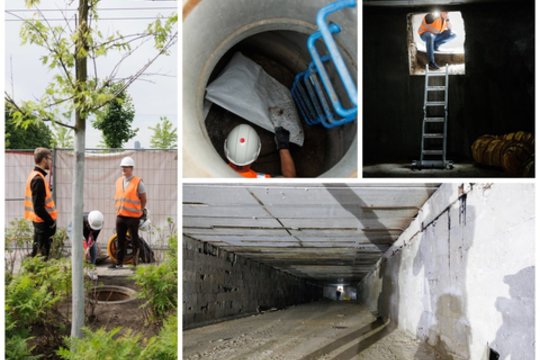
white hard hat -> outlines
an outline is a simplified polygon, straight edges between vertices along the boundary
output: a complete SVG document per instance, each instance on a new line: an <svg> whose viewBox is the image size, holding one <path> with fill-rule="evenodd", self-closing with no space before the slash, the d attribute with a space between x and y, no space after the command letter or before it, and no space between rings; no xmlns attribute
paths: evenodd
<svg viewBox="0 0 540 360"><path fill-rule="evenodd" d="M120 166L123 167L133 167L135 166L135 162L134 162L133 158L129 157L124 157L121 161Z"/></svg>
<svg viewBox="0 0 540 360"><path fill-rule="evenodd" d="M91 211L88 215L88 222L91 229L96 230L101 230L103 226L104 221L104 217L102 213L100 211L94 210L95 211Z"/></svg>
<svg viewBox="0 0 540 360"><path fill-rule="evenodd" d="M261 141L256 131L251 126L244 124L242 124L237 126L230 132L225 141L224 148L227 159L232 163L238 166L248 165L254 162L259 155L261 148Z"/></svg>

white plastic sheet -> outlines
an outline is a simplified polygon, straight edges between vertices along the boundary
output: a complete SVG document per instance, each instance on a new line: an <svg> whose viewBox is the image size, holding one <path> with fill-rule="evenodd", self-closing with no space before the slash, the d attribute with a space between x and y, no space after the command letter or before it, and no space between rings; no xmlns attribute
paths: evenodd
<svg viewBox="0 0 540 360"><path fill-rule="evenodd" d="M288 89L269 75L256 63L237 52L219 77L207 86L206 99L247 120L273 133L275 128L280 126L290 131L290 142L303 146L304 133L292 98Z"/></svg>

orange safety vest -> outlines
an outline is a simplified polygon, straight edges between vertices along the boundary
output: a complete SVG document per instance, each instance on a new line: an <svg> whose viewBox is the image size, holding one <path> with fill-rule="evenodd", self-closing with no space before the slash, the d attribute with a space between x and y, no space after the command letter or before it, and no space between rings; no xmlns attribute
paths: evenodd
<svg viewBox="0 0 540 360"><path fill-rule="evenodd" d="M247 170L241 170L241 168L237 167L230 163L228 163L238 174L246 178L271 178L270 174L259 173L251 169L252 168L247 168Z"/></svg>
<svg viewBox="0 0 540 360"><path fill-rule="evenodd" d="M424 17L420 26L418 30L419 35L421 35L425 32L428 31L434 34L439 34L446 30L447 30L447 24L445 20L440 17L436 18L433 23L429 24L428 25L426 21Z"/></svg>
<svg viewBox="0 0 540 360"><path fill-rule="evenodd" d="M47 184L45 177L41 172L34 170L29 174L26 183L24 205L24 219L39 223L44 222L34 211L32 196L31 183L35 176L39 175L43 180L45 188L45 208L53 220L57 220L57 212L50 188Z"/></svg>
<svg viewBox="0 0 540 360"><path fill-rule="evenodd" d="M116 186L115 201L116 211L117 215L128 217L138 218L142 216L143 212L142 205L137 192L138 186L141 180L139 177L133 176L128 185L126 189L123 189L123 177L118 178L116 182Z"/></svg>

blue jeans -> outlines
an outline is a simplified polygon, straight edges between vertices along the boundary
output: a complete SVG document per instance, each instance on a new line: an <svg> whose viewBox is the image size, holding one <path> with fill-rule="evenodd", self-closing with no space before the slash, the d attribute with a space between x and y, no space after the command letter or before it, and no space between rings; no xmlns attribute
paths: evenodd
<svg viewBox="0 0 540 360"><path fill-rule="evenodd" d="M426 43L427 53L428 59L430 63L436 64L434 55L434 51L438 50L441 45L455 38L456 34L451 32L450 30L446 30L441 33L437 34L431 33L427 31L420 35L421 39Z"/></svg>

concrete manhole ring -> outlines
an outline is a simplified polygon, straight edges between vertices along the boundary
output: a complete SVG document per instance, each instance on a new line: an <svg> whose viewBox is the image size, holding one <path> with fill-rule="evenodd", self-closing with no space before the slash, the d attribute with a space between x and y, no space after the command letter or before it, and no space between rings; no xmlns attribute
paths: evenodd
<svg viewBox="0 0 540 360"><path fill-rule="evenodd" d="M97 304L121 304L136 300L137 292L130 288L122 286L110 285L103 285L91 288L89 295L88 296L91 301L97 300Z"/></svg>

